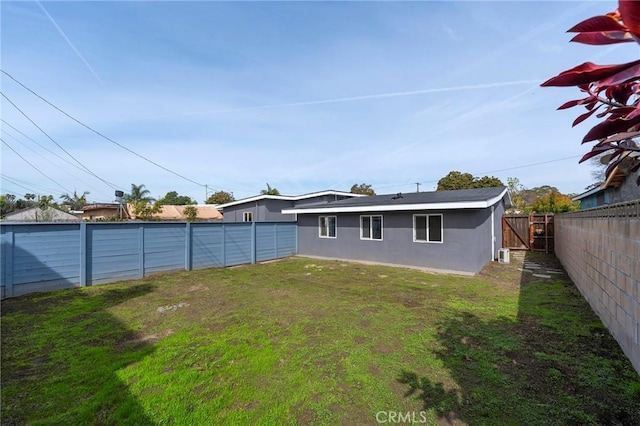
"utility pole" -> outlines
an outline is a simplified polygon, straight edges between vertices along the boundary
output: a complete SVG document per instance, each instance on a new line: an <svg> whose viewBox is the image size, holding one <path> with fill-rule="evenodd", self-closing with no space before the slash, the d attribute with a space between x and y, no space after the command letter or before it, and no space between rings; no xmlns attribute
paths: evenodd
<svg viewBox="0 0 640 426"><path fill-rule="evenodd" d="M208 186L209 185L205 184L205 204L208 198Z"/></svg>
<svg viewBox="0 0 640 426"><path fill-rule="evenodd" d="M420 184L421 186L420 182L416 182L417 188L416 192L420 192Z"/></svg>

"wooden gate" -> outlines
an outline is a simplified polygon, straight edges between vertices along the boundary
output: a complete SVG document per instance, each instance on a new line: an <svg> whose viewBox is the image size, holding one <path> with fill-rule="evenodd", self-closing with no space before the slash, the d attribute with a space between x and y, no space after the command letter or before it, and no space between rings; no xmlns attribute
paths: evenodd
<svg viewBox="0 0 640 426"><path fill-rule="evenodd" d="M522 250L541 251L549 253L554 253L554 231L553 220L554 216L550 214L532 214L530 215L504 215L502 221L502 247L512 250Z"/></svg>

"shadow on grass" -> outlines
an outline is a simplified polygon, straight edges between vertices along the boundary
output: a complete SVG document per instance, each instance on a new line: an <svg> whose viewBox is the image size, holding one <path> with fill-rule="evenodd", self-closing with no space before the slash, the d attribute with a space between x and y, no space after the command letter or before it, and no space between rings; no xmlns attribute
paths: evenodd
<svg viewBox="0 0 640 426"><path fill-rule="evenodd" d="M425 410L433 413L441 424L527 424L640 425L640 383L637 375L615 341L565 274L554 275L552 279L538 278L524 272L520 275L517 319L498 318L472 312L454 311L442 316L437 332L440 348L435 352L455 383L446 385L408 370L400 372L398 381L408 387L405 396L420 399ZM528 253L523 262L534 262L548 268L562 268L553 255Z"/></svg>
<svg viewBox="0 0 640 426"><path fill-rule="evenodd" d="M2 425L35 424L153 424L136 398L116 375L119 370L142 359L153 352L153 347L143 340L135 338L135 333L109 312L109 308L153 291L154 285L145 283L123 287L108 288L83 291L76 289L33 294L2 301L2 366Z"/></svg>

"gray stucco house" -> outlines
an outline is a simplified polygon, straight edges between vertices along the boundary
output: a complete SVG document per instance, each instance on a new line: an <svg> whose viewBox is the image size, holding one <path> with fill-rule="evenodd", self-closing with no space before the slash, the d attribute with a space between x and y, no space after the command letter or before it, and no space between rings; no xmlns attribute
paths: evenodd
<svg viewBox="0 0 640 426"><path fill-rule="evenodd" d="M344 199L321 204L305 205L285 209L281 212L286 215L296 215L298 223L298 255L344 260L367 261L383 264L416 267L437 271L470 275L478 272L490 261L496 259L502 238L501 220L505 209L511 206L510 196L506 187L496 187L465 190L395 194Z"/></svg>
<svg viewBox="0 0 640 426"><path fill-rule="evenodd" d="M223 222L291 222L296 220L295 214L283 214L282 210L300 207L310 204L327 203L357 197L363 197L364 195L332 190L323 191L305 194L296 196L276 195L260 195L223 204L217 206L218 210L223 212Z"/></svg>

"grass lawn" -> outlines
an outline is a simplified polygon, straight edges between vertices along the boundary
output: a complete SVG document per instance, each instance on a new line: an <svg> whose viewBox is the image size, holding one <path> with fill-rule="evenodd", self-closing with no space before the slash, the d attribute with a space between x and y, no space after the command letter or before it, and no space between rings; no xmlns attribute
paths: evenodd
<svg viewBox="0 0 640 426"><path fill-rule="evenodd" d="M405 423L495 425L580 424L640 424L640 377L565 274L551 280L534 278L517 270L518 260L508 265L493 263L476 277L439 275L404 269L296 257L271 263L159 275L141 280L20 297L2 302L1 425L26 424L84 425L89 424L248 425ZM558 267L554 257L538 254L533 260Z"/></svg>

